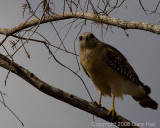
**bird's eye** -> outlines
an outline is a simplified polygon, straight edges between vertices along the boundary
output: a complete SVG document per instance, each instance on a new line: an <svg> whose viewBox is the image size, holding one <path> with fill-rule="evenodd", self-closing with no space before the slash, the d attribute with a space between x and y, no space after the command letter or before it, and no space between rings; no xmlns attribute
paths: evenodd
<svg viewBox="0 0 160 128"><path fill-rule="evenodd" d="M79 40L81 41L82 40L82 36L79 36Z"/></svg>
<svg viewBox="0 0 160 128"><path fill-rule="evenodd" d="M94 36L94 34L91 33L90 36L92 39Z"/></svg>

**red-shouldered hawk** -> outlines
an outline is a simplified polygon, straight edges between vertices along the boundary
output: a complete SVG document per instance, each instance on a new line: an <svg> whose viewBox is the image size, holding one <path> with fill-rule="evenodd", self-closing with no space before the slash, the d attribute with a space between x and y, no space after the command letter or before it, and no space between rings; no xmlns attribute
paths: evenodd
<svg viewBox="0 0 160 128"><path fill-rule="evenodd" d="M104 96L109 95L107 96L112 96L112 106L108 114L112 116L113 117L118 114L115 111L114 105L114 101L115 97L121 97L125 94L131 95L133 99L137 101L143 108L148 107L154 109L158 109L158 104L148 95L151 91L150 87L146 85L145 85L140 81L138 76L131 65L129 64L127 60L117 49L113 47L108 44L102 42L95 37L94 34L90 33L91 32L87 32L82 34L79 37L79 42L80 58L80 62L85 72L90 78L93 82L96 88L99 92L99 100L98 104L101 105L101 99L102 95Z"/></svg>

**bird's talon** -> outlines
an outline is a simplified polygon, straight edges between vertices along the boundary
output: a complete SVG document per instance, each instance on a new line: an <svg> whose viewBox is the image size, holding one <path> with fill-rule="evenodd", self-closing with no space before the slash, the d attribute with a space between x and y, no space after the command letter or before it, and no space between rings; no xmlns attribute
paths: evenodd
<svg viewBox="0 0 160 128"><path fill-rule="evenodd" d="M101 103L98 102L98 105L101 106Z"/></svg>
<svg viewBox="0 0 160 128"><path fill-rule="evenodd" d="M98 106L102 107L101 104L98 104Z"/></svg>
<svg viewBox="0 0 160 128"><path fill-rule="evenodd" d="M114 106L113 108L112 106L108 113L108 114L106 115L111 116L112 120L114 120L118 115L117 111L116 113Z"/></svg>
<svg viewBox="0 0 160 128"><path fill-rule="evenodd" d="M101 104L96 102L97 101L92 101L91 104L93 104L93 105L101 107Z"/></svg>

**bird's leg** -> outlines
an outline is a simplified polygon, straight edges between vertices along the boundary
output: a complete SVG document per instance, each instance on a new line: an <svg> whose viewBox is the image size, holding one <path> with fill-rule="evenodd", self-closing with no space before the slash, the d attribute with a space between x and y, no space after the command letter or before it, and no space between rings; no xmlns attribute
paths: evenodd
<svg viewBox="0 0 160 128"><path fill-rule="evenodd" d="M115 95L112 93L111 92L112 98L112 106L109 111L107 115L112 117L112 121L114 118L114 117L118 116L118 115L115 110L114 103L115 99Z"/></svg>
<svg viewBox="0 0 160 128"><path fill-rule="evenodd" d="M101 106L101 102L102 94L100 90L99 93L99 100L98 105Z"/></svg>
<svg viewBox="0 0 160 128"><path fill-rule="evenodd" d="M100 90L99 92L99 99L98 104L96 101L90 102L93 104L97 106L100 106L101 108L101 100L102 94Z"/></svg>

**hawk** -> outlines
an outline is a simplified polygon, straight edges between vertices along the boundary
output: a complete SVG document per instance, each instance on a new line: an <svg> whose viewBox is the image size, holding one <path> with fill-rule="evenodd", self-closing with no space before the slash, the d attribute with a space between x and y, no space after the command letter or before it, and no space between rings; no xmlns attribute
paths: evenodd
<svg viewBox="0 0 160 128"><path fill-rule="evenodd" d="M101 97L104 96L111 96L112 98L112 106L107 114L113 117L117 116L118 114L116 113L114 105L115 97L119 97L123 98L123 95L131 95L134 100L138 102L141 106L145 108L148 107L155 110L158 108L158 105L149 95L151 91L150 87L149 87L141 82L138 76L131 65L129 63L122 53L120 53L117 49L110 45L106 43L102 42L95 37L93 33L87 32L80 35L79 38L80 61L80 62L85 72L92 81L99 92L99 100L98 104L101 105Z"/></svg>

